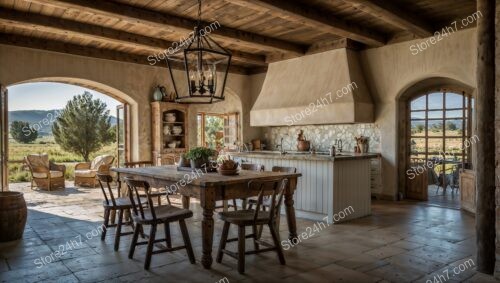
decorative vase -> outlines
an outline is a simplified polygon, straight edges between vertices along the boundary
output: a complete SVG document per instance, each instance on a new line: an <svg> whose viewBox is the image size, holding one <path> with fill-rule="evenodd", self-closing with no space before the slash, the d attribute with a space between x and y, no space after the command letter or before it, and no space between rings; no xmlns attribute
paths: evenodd
<svg viewBox="0 0 500 283"><path fill-rule="evenodd" d="M366 153L368 148L367 149L367 144L365 143L359 143L358 146L359 148L359 152L362 153Z"/></svg>
<svg viewBox="0 0 500 283"><path fill-rule="evenodd" d="M308 151L310 148L310 141L302 140L298 140L297 146L297 150L300 151Z"/></svg>
<svg viewBox="0 0 500 283"><path fill-rule="evenodd" d="M162 101L164 96L165 96L164 91L163 92L164 88L165 87L157 86L155 89L153 96L154 101Z"/></svg>

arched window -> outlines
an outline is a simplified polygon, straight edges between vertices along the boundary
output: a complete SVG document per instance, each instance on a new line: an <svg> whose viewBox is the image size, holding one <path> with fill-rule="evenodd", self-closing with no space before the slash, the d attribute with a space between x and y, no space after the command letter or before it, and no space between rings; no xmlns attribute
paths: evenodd
<svg viewBox="0 0 500 283"><path fill-rule="evenodd" d="M409 101L409 132L410 140L409 148L411 165L428 164L430 160L436 164L435 169L438 174L444 171L449 174L458 168L469 168L471 165L471 143L474 142L471 138L471 120L474 100L470 95L446 90L441 90L437 91L430 91Z"/></svg>

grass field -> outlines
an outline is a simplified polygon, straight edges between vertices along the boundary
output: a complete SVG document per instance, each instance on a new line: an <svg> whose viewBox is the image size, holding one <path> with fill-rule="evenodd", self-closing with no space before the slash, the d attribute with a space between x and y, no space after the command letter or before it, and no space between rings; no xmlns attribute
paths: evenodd
<svg viewBox="0 0 500 283"><path fill-rule="evenodd" d="M18 143L12 139L9 140L9 161L21 161L29 154L39 154L46 153L49 155L49 159L54 162L60 164L65 164L67 169L66 172L66 180L73 180L74 167L76 163L83 162L83 158L79 155L62 150L60 146L54 142L53 137L38 138L33 144L24 144ZM9 164L9 181L14 183L19 182L27 182L31 180L29 171L25 170L22 163L12 163ZM109 154L115 156L117 147L115 143L103 147L99 152L93 154L90 158L104 154Z"/></svg>

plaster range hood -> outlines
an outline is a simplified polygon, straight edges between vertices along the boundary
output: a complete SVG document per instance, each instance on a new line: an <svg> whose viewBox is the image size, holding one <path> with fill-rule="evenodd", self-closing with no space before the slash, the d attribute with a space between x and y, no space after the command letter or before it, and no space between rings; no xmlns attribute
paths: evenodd
<svg viewBox="0 0 500 283"><path fill-rule="evenodd" d="M374 122L374 106L360 66L357 52L344 48L287 60L269 64L268 71L261 91L250 113L250 126L281 126L327 124L368 123Z"/></svg>

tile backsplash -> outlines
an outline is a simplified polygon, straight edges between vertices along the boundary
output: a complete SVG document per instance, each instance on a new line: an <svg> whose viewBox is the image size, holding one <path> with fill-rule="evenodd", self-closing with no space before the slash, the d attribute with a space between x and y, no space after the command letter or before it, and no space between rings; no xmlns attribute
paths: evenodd
<svg viewBox="0 0 500 283"><path fill-rule="evenodd" d="M271 147L267 149L275 149L280 143L281 136L284 138L283 147L287 150L296 150L298 131L303 130L305 138L311 141L311 145L315 147L317 151L328 151L329 147L334 144L336 139L341 139L343 143L343 151L348 152L353 152L356 144L354 137L362 135L368 138L368 152L381 152L380 139L380 130L378 126L374 124L346 124L342 125L314 125L302 126L280 127L270 127L265 130L265 138Z"/></svg>

